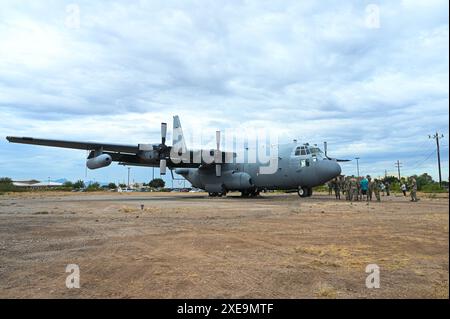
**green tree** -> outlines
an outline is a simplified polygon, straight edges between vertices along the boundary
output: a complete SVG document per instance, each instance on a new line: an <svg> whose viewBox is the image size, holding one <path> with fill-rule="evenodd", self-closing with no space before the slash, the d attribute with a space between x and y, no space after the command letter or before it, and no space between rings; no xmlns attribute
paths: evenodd
<svg viewBox="0 0 450 319"><path fill-rule="evenodd" d="M117 187L115 183L109 183L108 186L109 189L117 189Z"/></svg>
<svg viewBox="0 0 450 319"><path fill-rule="evenodd" d="M83 189L85 188L85 184L83 180L79 180L73 184L73 188L76 189Z"/></svg>
<svg viewBox="0 0 450 319"><path fill-rule="evenodd" d="M431 176L426 173L424 173L419 176L415 175L411 176L414 177L416 179L417 185L418 190L423 190L421 189L427 185L430 185L434 183L434 182Z"/></svg>
<svg viewBox="0 0 450 319"><path fill-rule="evenodd" d="M91 183L86 189L88 191L96 191L101 189L101 187L99 183L97 182L93 182L95 183Z"/></svg>
<svg viewBox="0 0 450 319"><path fill-rule="evenodd" d="M8 177L1 177L0 180L0 184L11 185L12 185L12 179Z"/></svg>
<svg viewBox="0 0 450 319"><path fill-rule="evenodd" d="M120 182L119 187L123 189L127 188L127 185L123 183L121 183Z"/></svg>
<svg viewBox="0 0 450 319"><path fill-rule="evenodd" d="M151 181L150 180L149 186L155 188L164 188L165 184L164 180L160 178L156 178Z"/></svg>
<svg viewBox="0 0 450 319"><path fill-rule="evenodd" d="M63 187L68 188L74 188L74 184L70 181L66 181L63 185Z"/></svg>
<svg viewBox="0 0 450 319"><path fill-rule="evenodd" d="M1 179L0 177L0 193L2 192L6 192L13 191L17 190L17 189L13 184L12 180L10 178L6 177L2 177Z"/></svg>
<svg viewBox="0 0 450 319"><path fill-rule="evenodd" d="M385 182L389 182L392 186L392 184L397 183L399 182L398 178L394 176L388 176L382 179L384 180L381 181Z"/></svg>

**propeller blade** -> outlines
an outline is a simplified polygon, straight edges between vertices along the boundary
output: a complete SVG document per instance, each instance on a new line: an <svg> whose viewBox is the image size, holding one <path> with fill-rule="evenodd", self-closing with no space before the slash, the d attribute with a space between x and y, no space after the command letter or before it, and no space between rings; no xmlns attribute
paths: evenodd
<svg viewBox="0 0 450 319"><path fill-rule="evenodd" d="M340 159L332 158L327 155L327 143L328 142L324 141L324 154L327 159L336 161L337 162L348 162L352 160L346 159Z"/></svg>
<svg viewBox="0 0 450 319"><path fill-rule="evenodd" d="M163 123L165 122L161 123L161 138L162 142L161 144L165 145L167 130L167 123Z"/></svg>
<svg viewBox="0 0 450 319"><path fill-rule="evenodd" d="M217 146L215 154L215 162L217 163L221 163L221 159L220 144L221 131L216 131L216 144ZM219 177L221 176L221 166L220 164L216 164L216 176Z"/></svg>
<svg viewBox="0 0 450 319"><path fill-rule="evenodd" d="M219 177L221 176L221 166L220 164L216 164L216 176Z"/></svg>
<svg viewBox="0 0 450 319"><path fill-rule="evenodd" d="M217 150L221 149L220 148L220 137L221 133L220 131L216 131L216 140Z"/></svg>
<svg viewBox="0 0 450 319"><path fill-rule="evenodd" d="M222 162L222 158L220 150L220 145L221 139L220 141L221 133L220 131L216 131L216 144L215 159L214 159L216 163L220 163Z"/></svg>
<svg viewBox="0 0 450 319"><path fill-rule="evenodd" d="M161 159L160 162L160 173L161 175L165 175L166 173L166 161L165 159Z"/></svg>

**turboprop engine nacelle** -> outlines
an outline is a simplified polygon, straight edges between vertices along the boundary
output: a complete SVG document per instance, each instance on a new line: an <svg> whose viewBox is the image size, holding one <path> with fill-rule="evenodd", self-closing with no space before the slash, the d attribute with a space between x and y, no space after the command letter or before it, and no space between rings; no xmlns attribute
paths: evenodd
<svg viewBox="0 0 450 319"><path fill-rule="evenodd" d="M223 177L223 183L227 190L237 190L248 189L253 187L253 183L250 175L244 172L236 172L238 173L233 173L229 175L225 174Z"/></svg>
<svg viewBox="0 0 450 319"><path fill-rule="evenodd" d="M96 169L108 166L111 164L112 160L111 156L107 154L101 154L101 155L88 159L87 158L86 166L90 169Z"/></svg>

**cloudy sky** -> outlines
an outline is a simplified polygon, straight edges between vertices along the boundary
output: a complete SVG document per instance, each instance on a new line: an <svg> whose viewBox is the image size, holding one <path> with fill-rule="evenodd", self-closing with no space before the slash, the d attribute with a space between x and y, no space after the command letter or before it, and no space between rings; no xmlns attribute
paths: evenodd
<svg viewBox="0 0 450 319"><path fill-rule="evenodd" d="M160 121L171 122L174 114L180 115L185 135L191 136L199 129L214 134L215 129L262 128L276 131L282 143L293 139L320 144L328 140L330 154L342 158L360 157L360 172L373 175L396 174L395 161L401 160L405 174L428 172L437 179L435 142L427 136L437 131L446 135L442 140L443 179L448 179L449 95L449 21L447 0L415 1L287 1L94 1L1 1L0 17L0 175L21 179L69 178L73 180L85 177L85 152L8 143L3 137L10 135L134 144L159 141ZM122 181L126 178L126 168L114 164L108 168L88 172L88 179ZM150 180L153 169L133 168L132 178L137 181ZM344 174L356 173L355 161L343 165Z"/></svg>

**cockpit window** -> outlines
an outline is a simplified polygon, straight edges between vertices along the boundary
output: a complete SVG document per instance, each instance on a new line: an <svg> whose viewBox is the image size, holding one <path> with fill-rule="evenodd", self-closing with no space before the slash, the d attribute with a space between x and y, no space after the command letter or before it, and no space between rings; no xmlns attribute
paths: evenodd
<svg viewBox="0 0 450 319"><path fill-rule="evenodd" d="M307 155L307 151L308 152L306 147L302 146L303 147L297 147L295 152L295 156L306 155Z"/></svg>
<svg viewBox="0 0 450 319"><path fill-rule="evenodd" d="M324 153L319 149L321 148L315 147L310 147L310 150L312 154L320 154Z"/></svg>
<svg viewBox="0 0 450 319"><path fill-rule="evenodd" d="M317 147L301 146L302 147L297 147L295 150L295 156L308 155L319 155L321 156L323 154L321 150Z"/></svg>

